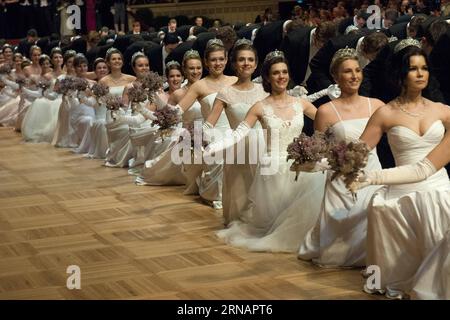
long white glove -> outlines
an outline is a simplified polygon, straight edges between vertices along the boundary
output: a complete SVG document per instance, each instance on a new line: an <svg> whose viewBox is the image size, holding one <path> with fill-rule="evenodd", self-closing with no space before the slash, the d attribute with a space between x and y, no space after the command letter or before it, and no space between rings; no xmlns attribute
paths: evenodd
<svg viewBox="0 0 450 320"><path fill-rule="evenodd" d="M135 116L118 114L115 117L116 122L127 124L130 126L138 126L142 123L145 122L146 118L141 114L133 115Z"/></svg>
<svg viewBox="0 0 450 320"><path fill-rule="evenodd" d="M327 88L319 91L313 94L307 96L306 99L311 102L313 102L325 96L327 96L332 100L338 98L341 94L340 87L339 89L338 85L334 84L335 85L331 85Z"/></svg>
<svg viewBox="0 0 450 320"><path fill-rule="evenodd" d="M175 105L167 104L167 107L175 109L177 109L181 116L184 112L182 108L179 104Z"/></svg>
<svg viewBox="0 0 450 320"><path fill-rule="evenodd" d="M370 171L360 176L354 183L353 189L357 190L365 187L369 185L388 185L403 184L414 183L422 181L434 174L437 170L428 158L424 158L424 159L414 164L401 166L398 167L380 170Z"/></svg>
<svg viewBox="0 0 450 320"><path fill-rule="evenodd" d="M140 104L139 103L136 109L136 112L140 113L145 119L154 120L156 120L156 116L155 118L153 111L150 110Z"/></svg>
<svg viewBox="0 0 450 320"><path fill-rule="evenodd" d="M88 106L93 107L93 108L97 106L97 101L94 96L86 97L88 96L84 96L80 97L80 102L85 105Z"/></svg>
<svg viewBox="0 0 450 320"><path fill-rule="evenodd" d="M59 95L55 92L50 90L45 90L43 94L44 97L50 100L52 100L52 101L57 99Z"/></svg>
<svg viewBox="0 0 450 320"><path fill-rule="evenodd" d="M37 98L42 97L42 89L40 88L36 90L32 90L28 88L24 87L22 87L22 93L28 98L34 99Z"/></svg>
<svg viewBox="0 0 450 320"><path fill-rule="evenodd" d="M288 94L295 97L299 97L306 98L308 93L308 92L305 87L297 85L292 89L288 90Z"/></svg>
<svg viewBox="0 0 450 320"><path fill-rule="evenodd" d="M5 87L2 91L2 93L6 95L11 98L16 98L18 94L10 87L9 86Z"/></svg>
<svg viewBox="0 0 450 320"><path fill-rule="evenodd" d="M233 132L232 134L227 136L220 140L217 140L206 147L204 154L207 155L211 155L218 152L226 149L238 143L250 133L251 127L243 120L239 125Z"/></svg>
<svg viewBox="0 0 450 320"><path fill-rule="evenodd" d="M6 84L5 85L9 86L10 88L14 90L18 90L19 89L19 85L14 81L9 80L6 76L3 76L1 79L2 82Z"/></svg>

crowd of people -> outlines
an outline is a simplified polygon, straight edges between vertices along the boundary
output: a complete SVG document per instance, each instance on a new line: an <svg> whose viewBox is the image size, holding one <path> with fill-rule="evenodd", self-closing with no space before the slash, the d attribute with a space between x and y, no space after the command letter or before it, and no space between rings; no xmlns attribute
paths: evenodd
<svg viewBox="0 0 450 320"><path fill-rule="evenodd" d="M290 252L319 266L339 268L379 266L380 286L365 285L362 289L369 294L384 294L389 298L449 299L450 203L450 179L444 166L450 161L450 63L450 20L449 3L437 8L422 1L377 1L382 9L378 28L370 27L365 1L353 10L348 9L345 1L338 1L327 11L295 8L290 20L276 20L268 13L257 23L222 25L206 29L199 18L194 25L179 26L174 18L158 32L143 32L138 21L132 34L122 35L106 30L64 40L37 37L36 30L29 30L27 38L16 46L4 44L0 53L0 124L20 132L26 142L51 144L91 158L103 159L106 167L128 169L138 185L186 185L185 194L196 194L208 205L223 212L225 229L217 231L217 237L230 245L253 251ZM355 198L341 179L333 179L333 171L323 165L299 174L290 170L292 162L286 161L288 145L302 132L311 135L314 131L331 132L343 142L363 141L370 150L366 166L354 184ZM206 144L199 157L195 152L179 161L185 135L197 122ZM160 116L180 115L179 124L167 128L162 125ZM138 99L140 87L147 88L146 97ZM370 277L370 268L361 275Z"/></svg>

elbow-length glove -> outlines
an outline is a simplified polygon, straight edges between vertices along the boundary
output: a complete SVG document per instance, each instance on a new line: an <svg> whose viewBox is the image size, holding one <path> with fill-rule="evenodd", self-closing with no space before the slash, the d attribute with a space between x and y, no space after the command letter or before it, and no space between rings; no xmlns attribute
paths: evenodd
<svg viewBox="0 0 450 320"><path fill-rule="evenodd" d="M222 139L215 141L207 146L204 153L206 155L212 155L216 153L226 149L236 144L248 135L251 129L251 127L244 121L239 124L239 125L233 132L231 135L224 136Z"/></svg>
<svg viewBox="0 0 450 320"><path fill-rule="evenodd" d="M403 184L414 183L422 181L434 174L437 170L428 158L424 158L424 159L414 164L406 165L393 168L372 171L362 174L354 184L353 188L356 190L363 188L370 185L388 185Z"/></svg>
<svg viewBox="0 0 450 320"><path fill-rule="evenodd" d="M156 120L156 116L155 118L153 111L150 110L140 104L139 104L136 109L136 111L142 115L145 119L152 120Z"/></svg>
<svg viewBox="0 0 450 320"><path fill-rule="evenodd" d="M306 99L311 102L313 102L325 96L327 96L332 100L337 98L341 95L341 91L338 85L336 84L332 84L334 85L331 85L327 88L319 91L313 94L307 96Z"/></svg>
<svg viewBox="0 0 450 320"><path fill-rule="evenodd" d="M59 96L58 93L55 92L50 90L46 90L43 92L43 96L48 99L54 101L52 100L56 100L58 97Z"/></svg>
<svg viewBox="0 0 450 320"><path fill-rule="evenodd" d="M26 98L36 99L37 98L42 97L42 89L40 88L36 90L32 90L28 88L24 87L21 88L22 92Z"/></svg>
<svg viewBox="0 0 450 320"><path fill-rule="evenodd" d="M6 76L2 76L1 81L4 83L13 90L18 90L20 86L14 81L9 80Z"/></svg>

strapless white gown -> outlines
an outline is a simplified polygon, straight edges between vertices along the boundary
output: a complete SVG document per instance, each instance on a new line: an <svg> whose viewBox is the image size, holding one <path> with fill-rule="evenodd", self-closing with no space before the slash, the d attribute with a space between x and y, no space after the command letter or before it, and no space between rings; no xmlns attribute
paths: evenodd
<svg viewBox="0 0 450 320"><path fill-rule="evenodd" d="M24 140L28 142L46 142L51 143L55 133L57 125L59 109L62 102L62 96L60 94L55 100L51 100L45 97L38 98L32 103L24 117L21 130ZM52 80L52 86L47 90L53 90L56 79Z"/></svg>
<svg viewBox="0 0 450 320"><path fill-rule="evenodd" d="M292 160L286 161L288 144L301 133L304 122L302 105L297 101L293 106L295 113L291 119L285 120L276 115L270 105L263 105L263 117L261 125L267 132L267 153L270 158L269 165L258 164L254 180L248 194L250 203L249 208L240 214L246 222L236 220L230 223L229 228L217 232L217 236L224 241L232 245L254 251L293 252L297 251L308 230L312 228L317 219L324 192L325 176L321 173L301 173L295 182L295 173L289 170Z"/></svg>
<svg viewBox="0 0 450 320"><path fill-rule="evenodd" d="M310 260L319 265L329 267L348 267L365 266L366 250L367 218L367 208L374 193L380 186L372 186L359 190L355 201L342 180L338 179L331 181L332 172L328 170L324 197L319 218L314 227L308 233L299 251L299 259ZM337 139L349 142L358 140L365 128L369 118L343 120L336 109L337 116L341 120L330 127ZM370 152L368 162L364 170L369 171L382 169L375 148ZM371 115L370 100L369 101L369 116Z"/></svg>
<svg viewBox="0 0 450 320"><path fill-rule="evenodd" d="M261 124L257 122L250 134L246 137L245 150L245 163L238 156L238 148L234 146L234 164L224 163L223 172L223 178L222 199L224 222L226 225L230 222L241 218L240 214L249 206L248 193L254 178L256 168L256 164L250 164L249 157L249 141L257 142L260 147L264 148L264 139L261 133ZM223 89L217 94L217 99L223 101L226 105L224 110L231 128L234 130L245 118L249 109L257 102L264 99L268 94L263 89L262 84L254 84L253 88L246 91L242 91L230 86ZM248 137L252 135L252 140Z"/></svg>
<svg viewBox="0 0 450 320"><path fill-rule="evenodd" d="M91 142L88 153L88 156L92 158L105 159L108 151L109 146L108 141L108 134L106 125L113 122L110 111L108 111L105 105L100 105L94 108L95 115L95 119L93 122L90 130ZM115 87L110 87L109 92L113 95L122 96L125 86L119 86Z"/></svg>
<svg viewBox="0 0 450 320"><path fill-rule="evenodd" d="M409 293L412 288L415 274L418 270L424 259L443 238L445 234L450 228L450 182L446 170L443 168L426 180L418 183L387 186L382 188L374 194L368 213L367 246L367 265L379 265L381 272L381 289L387 289L387 293L393 296L404 293ZM438 120L434 122L422 136L404 126L394 126L387 133L389 143L397 166L416 163L424 158L443 138L445 131L442 121Z"/></svg>
<svg viewBox="0 0 450 320"><path fill-rule="evenodd" d="M15 98L13 98L4 104L0 109L0 125L7 127L11 127L15 126L19 110L20 95Z"/></svg>

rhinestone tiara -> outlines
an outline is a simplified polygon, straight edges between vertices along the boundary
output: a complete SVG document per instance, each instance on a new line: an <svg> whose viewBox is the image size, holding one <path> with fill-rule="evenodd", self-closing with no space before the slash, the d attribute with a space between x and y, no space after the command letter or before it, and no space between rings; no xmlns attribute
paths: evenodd
<svg viewBox="0 0 450 320"><path fill-rule="evenodd" d="M264 60L264 64L265 63L275 58L280 57L284 58L285 57L283 52L278 50L275 50L267 54Z"/></svg>
<svg viewBox="0 0 450 320"><path fill-rule="evenodd" d="M176 66L180 67L180 65L177 61L173 60L169 61L166 65L166 68L170 68L172 65L176 65Z"/></svg>
<svg viewBox="0 0 450 320"><path fill-rule="evenodd" d="M411 38L407 38L407 39L402 40L395 46L394 50L394 54L395 54L409 46L415 46L419 48L421 48L421 45L419 41L415 39Z"/></svg>
<svg viewBox="0 0 450 320"><path fill-rule="evenodd" d="M183 57L183 61L187 59L193 58L197 58L200 59L200 55L198 51L196 50L190 49L185 52Z"/></svg>
<svg viewBox="0 0 450 320"><path fill-rule="evenodd" d="M146 56L142 51L138 51L136 52L132 55L131 60L132 64L134 64L135 60L141 57L146 57Z"/></svg>
<svg viewBox="0 0 450 320"><path fill-rule="evenodd" d="M222 40L215 38L213 39L208 40L206 47L207 48L213 45L225 46L224 45L222 41Z"/></svg>
<svg viewBox="0 0 450 320"><path fill-rule="evenodd" d="M356 49L347 47L337 50L333 56L332 60L335 60L339 58L346 57L357 57L357 53Z"/></svg>
<svg viewBox="0 0 450 320"><path fill-rule="evenodd" d="M244 44L252 46L253 45L252 41L245 38L241 38L243 39L239 39L235 42L234 47L236 48L237 46L244 45Z"/></svg>

